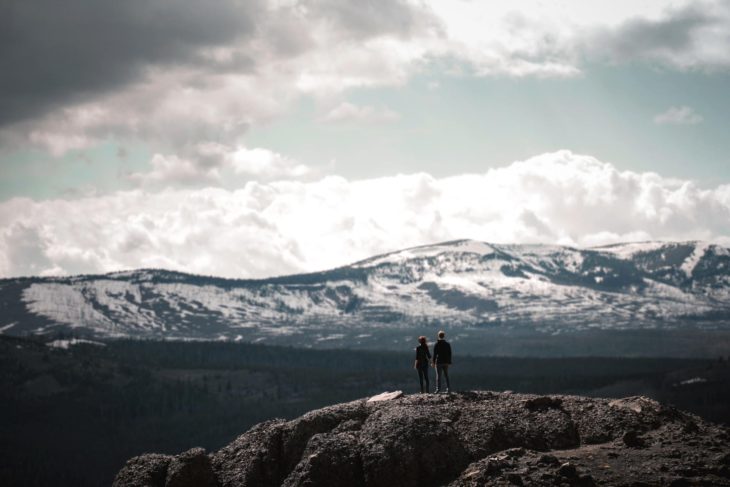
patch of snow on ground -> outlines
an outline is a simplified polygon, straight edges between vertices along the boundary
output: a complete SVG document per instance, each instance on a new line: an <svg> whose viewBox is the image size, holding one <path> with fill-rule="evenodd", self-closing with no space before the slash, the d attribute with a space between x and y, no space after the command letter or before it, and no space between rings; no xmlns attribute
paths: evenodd
<svg viewBox="0 0 730 487"><path fill-rule="evenodd" d="M568 270L574 272L583 265L583 255L578 251L569 247L565 247L554 245L531 245L505 245L498 248L508 254L525 264L536 269L541 269L547 271L552 271L564 267Z"/></svg>
<svg viewBox="0 0 730 487"><path fill-rule="evenodd" d="M486 294L489 291L477 282L482 276L478 274L466 275L461 275L447 274L445 275L425 275L423 280L435 283L441 288L446 289L451 288L455 288L471 294L482 295Z"/></svg>
<svg viewBox="0 0 730 487"><path fill-rule="evenodd" d="M478 241L470 240L461 241L451 246L443 245L444 250L449 250L454 248L461 252L465 252L472 253L480 255L490 255L496 252L493 246L487 243Z"/></svg>
<svg viewBox="0 0 730 487"><path fill-rule="evenodd" d="M695 244L695 248L690 256L686 258L681 267L681 270L684 271L687 277L691 277L694 270L700 260L705 254L708 248L709 248L709 244L704 242L699 242Z"/></svg>
<svg viewBox="0 0 730 487"><path fill-rule="evenodd" d="M565 253L562 258L565 269L569 271L574 273L578 272L581 268L585 259L583 253L576 251L571 251Z"/></svg>
<svg viewBox="0 0 730 487"><path fill-rule="evenodd" d="M316 339L317 342L321 342L335 340L340 340L344 338L345 338L345 334L339 333L334 333L336 334L331 334L327 336L320 337Z"/></svg>
<svg viewBox="0 0 730 487"><path fill-rule="evenodd" d="M714 252L717 256L730 256L730 248L724 247L717 245L712 245L710 246Z"/></svg>
<svg viewBox="0 0 730 487"><path fill-rule="evenodd" d="M688 385L707 382L707 379L700 377L693 377L695 378L688 379L680 382L679 384L682 385Z"/></svg>
<svg viewBox="0 0 730 487"><path fill-rule="evenodd" d="M53 283L34 283L23 291L22 299L26 304L29 311L48 318L54 321L67 324L73 327L84 325L101 326L105 328L112 328L113 324L105 316L90 305L77 285L72 285Z"/></svg>
<svg viewBox="0 0 730 487"><path fill-rule="evenodd" d="M4 333L7 330L11 328L17 324L17 322L14 322L7 325L0 327L0 333Z"/></svg>
<svg viewBox="0 0 730 487"><path fill-rule="evenodd" d="M53 348L67 349L71 346L81 344L89 344L99 346L106 346L106 344L102 342L95 341L83 339L77 339L62 339L56 340L46 343L46 346Z"/></svg>
<svg viewBox="0 0 730 487"><path fill-rule="evenodd" d="M666 242L653 241L649 242L640 242L594 247L593 250L595 250L612 254L616 257L621 259L628 260L638 253L654 251L659 249L666 245Z"/></svg>
<svg viewBox="0 0 730 487"><path fill-rule="evenodd" d="M431 245L411 248L366 260L352 266L357 268L368 267L372 267L388 263L395 264L402 263L411 259L434 257L440 254L449 252L470 253L480 255L480 256L493 254L496 250L493 246L487 243L473 240L464 240L451 243Z"/></svg>
<svg viewBox="0 0 730 487"><path fill-rule="evenodd" d="M129 282L102 279L94 281L87 289L93 289L97 302L106 307L113 312L123 314L131 312L134 313L142 300L139 285L127 283ZM127 300L128 296L132 298L132 302Z"/></svg>
<svg viewBox="0 0 730 487"><path fill-rule="evenodd" d="M438 255L442 250L433 247L429 247L428 250L412 249L414 250L405 250L398 252L367 260L358 264L353 265L354 268L374 267L383 264L397 264L405 262L409 260L417 258L430 257Z"/></svg>

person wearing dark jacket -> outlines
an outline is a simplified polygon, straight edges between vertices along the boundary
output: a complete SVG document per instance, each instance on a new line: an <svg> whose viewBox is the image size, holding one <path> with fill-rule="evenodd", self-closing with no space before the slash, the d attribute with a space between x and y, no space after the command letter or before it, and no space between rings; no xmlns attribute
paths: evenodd
<svg viewBox="0 0 730 487"><path fill-rule="evenodd" d="M452 362L450 344L445 339L445 331L438 331L438 341L434 346L433 363L436 368L437 375L436 390L436 394L442 391L441 387L442 383L441 378L442 374L445 376L446 386L445 392L450 393L450 386L448 370Z"/></svg>
<svg viewBox="0 0 730 487"><path fill-rule="evenodd" d="M429 363L431 356L427 343L426 336L421 336L418 338L419 346L415 348L416 358L414 365L418 372L420 385L421 393L429 392L430 388L429 379ZM425 383L425 390L424 387L424 381Z"/></svg>

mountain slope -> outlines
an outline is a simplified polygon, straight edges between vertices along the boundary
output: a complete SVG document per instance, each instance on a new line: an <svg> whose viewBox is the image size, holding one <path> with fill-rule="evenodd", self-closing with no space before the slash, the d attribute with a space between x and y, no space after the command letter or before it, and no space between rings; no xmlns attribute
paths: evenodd
<svg viewBox="0 0 730 487"><path fill-rule="evenodd" d="M59 330L72 330L78 334L99 337L131 336L152 338L273 340L307 334L322 342L370 336L377 333L426 325L430 327L449 326L452 330L479 327L519 327L554 332L594 329L660 329L684 327L725 328L730 318L730 249L698 242L672 243L634 243L587 249L540 245L499 245L463 240L397 251L324 272L257 280L232 280L159 270L145 270L63 278L29 278L0 280L0 332L8 334L49 333Z"/></svg>

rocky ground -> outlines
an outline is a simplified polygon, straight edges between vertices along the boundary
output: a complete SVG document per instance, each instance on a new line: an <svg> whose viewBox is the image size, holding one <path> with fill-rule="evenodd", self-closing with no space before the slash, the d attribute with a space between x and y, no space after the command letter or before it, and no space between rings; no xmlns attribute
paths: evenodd
<svg viewBox="0 0 730 487"><path fill-rule="evenodd" d="M445 395L413 395L387 394L312 411L292 421L274 420L259 424L217 452L207 454L200 447L175 456L148 454L130 459L116 477L114 486L338 486L471 486L492 485L583 486L598 485L637 486L730 485L730 435L726 429L641 396L614 400L567 396L547 396L486 392L468 392Z"/></svg>

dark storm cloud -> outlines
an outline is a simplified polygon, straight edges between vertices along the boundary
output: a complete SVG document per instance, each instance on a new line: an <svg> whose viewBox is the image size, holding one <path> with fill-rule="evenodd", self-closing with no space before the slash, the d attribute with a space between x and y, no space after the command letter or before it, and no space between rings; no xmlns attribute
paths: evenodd
<svg viewBox="0 0 730 487"><path fill-rule="evenodd" d="M0 126L38 115L60 106L120 87L140 77L148 66L193 63L200 48L227 44L243 36L251 36L256 28L255 17L265 7L257 0L218 0L207 2L191 0L41 0L0 0Z"/></svg>
<svg viewBox="0 0 730 487"><path fill-rule="evenodd" d="M725 26L730 16L730 3L709 3L703 2L685 8L668 11L665 17L657 20L637 18L627 21L616 29L599 31L590 37L589 53L607 54L613 61L650 60L666 62L682 67L700 66L706 68L728 62L726 57L705 58L702 51L703 44L710 44L714 46L719 42L724 45L726 49L730 49L730 38Z"/></svg>
<svg viewBox="0 0 730 487"><path fill-rule="evenodd" d="M52 111L119 90L148 74L151 67L191 66L198 70L201 87L208 83L208 75L218 73L255 73L257 68L326 47L317 44L311 33L322 26L335 35L330 41L357 42L382 35L408 36L419 30L432 28L435 24L429 10L400 1L384 0L304 0L288 7L272 7L263 0L213 0L206 2L189 0L0 0L0 127L23 121L31 121ZM201 49L210 47L232 47L220 57L202 56Z"/></svg>

